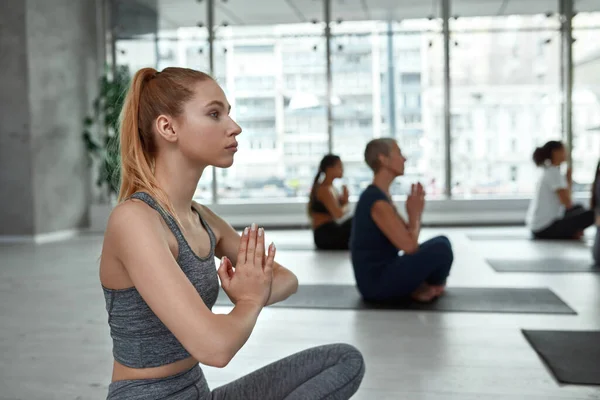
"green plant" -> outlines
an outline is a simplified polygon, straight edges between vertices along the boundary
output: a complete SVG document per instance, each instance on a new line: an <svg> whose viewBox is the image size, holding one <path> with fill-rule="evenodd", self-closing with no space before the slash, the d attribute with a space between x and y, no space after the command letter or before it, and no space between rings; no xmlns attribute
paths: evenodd
<svg viewBox="0 0 600 400"><path fill-rule="evenodd" d="M99 84L99 93L93 104L93 114L86 117L84 121L83 139L90 158L90 165L97 159L99 168L96 185L104 190L109 198L118 193L120 157L119 152L119 117L125 96L130 80L130 74L127 66L118 66L110 78L108 73L101 77Z"/></svg>

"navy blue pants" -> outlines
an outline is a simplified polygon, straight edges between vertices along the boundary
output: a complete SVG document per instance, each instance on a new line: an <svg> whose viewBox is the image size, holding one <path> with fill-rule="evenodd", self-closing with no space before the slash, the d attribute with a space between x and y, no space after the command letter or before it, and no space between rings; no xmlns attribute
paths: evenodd
<svg viewBox="0 0 600 400"><path fill-rule="evenodd" d="M366 300L377 301L389 301L407 297L423 283L427 283L431 285L441 285L445 284L453 262L453 251L449 239L445 236L438 236L422 243L416 253L399 256L389 264L378 271L376 276L365 277L357 285L361 293Z"/></svg>

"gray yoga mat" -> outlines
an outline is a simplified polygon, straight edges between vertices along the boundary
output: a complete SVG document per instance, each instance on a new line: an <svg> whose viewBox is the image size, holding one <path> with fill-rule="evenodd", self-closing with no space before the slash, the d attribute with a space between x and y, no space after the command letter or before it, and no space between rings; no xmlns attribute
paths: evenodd
<svg viewBox="0 0 600 400"><path fill-rule="evenodd" d="M600 268L594 266L592 261L588 260L558 259L552 259L517 260L499 259L486 259L486 261L496 272L521 272L544 273L600 273Z"/></svg>
<svg viewBox="0 0 600 400"><path fill-rule="evenodd" d="M554 376L557 381L566 384L591 385L600 385L600 369L598 365L600 358L600 331L553 331L531 330L522 330L527 341L543 360Z"/></svg>
<svg viewBox="0 0 600 400"><path fill-rule="evenodd" d="M533 240L532 234L524 232L525 233L483 233L479 234L475 233L466 235L469 240L474 241L484 241L507 240Z"/></svg>
<svg viewBox="0 0 600 400"><path fill-rule="evenodd" d="M294 243L276 242L275 244L277 248L277 250L298 251L317 251L317 250L316 246L312 243Z"/></svg>
<svg viewBox="0 0 600 400"><path fill-rule="evenodd" d="M319 249L312 243L276 243L277 250L296 251L307 251L330 252L348 252L348 249L340 250L323 250Z"/></svg>
<svg viewBox="0 0 600 400"><path fill-rule="evenodd" d="M444 295L430 303L426 304L406 300L385 304L368 303L363 301L355 286L347 285L301 285L296 293L286 300L270 307L321 309L350 309L354 310L381 309L436 311L444 312L449 311L468 312L507 313L573 314L577 313L565 303L555 294L547 288L466 288L450 287ZM216 305L228 306L232 305L225 293L221 289Z"/></svg>
<svg viewBox="0 0 600 400"><path fill-rule="evenodd" d="M517 241L532 240L543 242L572 242L577 243L577 241L567 240L543 239L535 239L531 233L527 232L523 232L521 233L480 233L466 234L467 238L472 241L501 241L505 240L508 241ZM589 242L594 240L594 237L589 235L585 235L581 242Z"/></svg>

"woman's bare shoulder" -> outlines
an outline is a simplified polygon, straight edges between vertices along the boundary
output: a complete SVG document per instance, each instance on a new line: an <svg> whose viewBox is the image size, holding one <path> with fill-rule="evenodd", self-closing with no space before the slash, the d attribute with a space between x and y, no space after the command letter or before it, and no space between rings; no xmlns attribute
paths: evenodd
<svg viewBox="0 0 600 400"><path fill-rule="evenodd" d="M121 203L114 207L110 214L107 226L107 232L111 232L113 230L118 230L130 224L143 224L146 222L160 221L158 213L152 208L142 201L134 199L130 199Z"/></svg>

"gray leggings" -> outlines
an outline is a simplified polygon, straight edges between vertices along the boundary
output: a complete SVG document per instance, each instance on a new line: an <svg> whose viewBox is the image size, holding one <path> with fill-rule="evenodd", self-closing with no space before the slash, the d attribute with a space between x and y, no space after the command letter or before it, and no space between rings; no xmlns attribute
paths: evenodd
<svg viewBox="0 0 600 400"><path fill-rule="evenodd" d="M156 400L160 399L177 400L219 400L223 399L266 400L284 399L289 400L348 400L357 390L366 371L362 355L356 348L346 344L333 344L313 348L300 352L266 366L250 374L211 391L199 366L173 376L157 379L115 381L109 385L108 400Z"/></svg>

